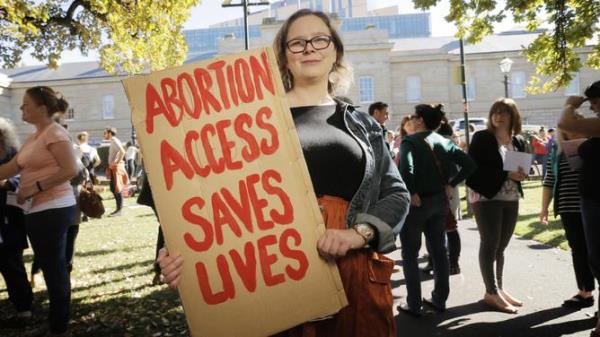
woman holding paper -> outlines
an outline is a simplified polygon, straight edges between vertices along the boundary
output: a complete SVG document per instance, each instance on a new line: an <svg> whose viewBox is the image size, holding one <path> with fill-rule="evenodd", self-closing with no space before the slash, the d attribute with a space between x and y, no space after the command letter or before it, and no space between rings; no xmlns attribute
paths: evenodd
<svg viewBox="0 0 600 337"><path fill-rule="evenodd" d="M600 81L596 81L585 90L585 98L580 96L571 96L566 100L564 109L558 124L559 128L563 131L575 132L587 137L592 137L579 146L578 152L582 162L581 173L579 179L579 190L581 198L581 211L590 267L596 280L600 280L600 247L598 243L600 239L600 228L598 224L600 220L600 156L600 118L577 119L576 111L587 99L590 104L590 109L600 117ZM591 337L600 337L600 320L597 320L596 328L591 333Z"/></svg>
<svg viewBox="0 0 600 337"><path fill-rule="evenodd" d="M563 302L563 307L578 309L592 306L594 302L592 292L596 285L589 264L581 214L580 199L578 188L580 169L572 167L568 160L568 150L565 146L568 141L580 144L583 139L577 134L559 131L557 135L558 141L551 150L549 160L547 161L546 174L543 183L542 205L540 215L540 220L543 224L548 225L548 210L551 200L554 199L554 216L559 215L564 228L567 240L571 249L573 264L578 290L577 294ZM579 119L584 118L580 114Z"/></svg>
<svg viewBox="0 0 600 337"><path fill-rule="evenodd" d="M75 154L68 132L60 125L54 121L53 117L57 112L66 111L68 103L49 86L36 86L26 90L21 107L22 119L35 127L35 132L28 137L15 157L7 163L0 166L0 180L11 177L20 172L21 178L17 195L17 203L29 205L25 218L26 228L34 253L42 269L47 287L50 304L49 317L49 330L47 336L69 336L68 328L71 288L65 255L68 226L73 223L75 212L75 198L69 181L78 173Z"/></svg>
<svg viewBox="0 0 600 337"><path fill-rule="evenodd" d="M344 46L329 18L322 12L305 9L296 12L282 25L274 41L274 47L296 127L313 185L321 207L327 230L318 242L317 249L322 257L337 263L349 303L332 318L306 323L278 334L277 336L331 336L396 337L395 322L392 311L393 300L389 283L394 263L382 255L395 249L394 229L398 232L408 210L409 196L385 145L380 126L373 118L332 97L350 80L350 72L344 62ZM180 256L172 256L163 248L158 258L165 281L173 288L177 287L183 261Z"/></svg>
<svg viewBox="0 0 600 337"><path fill-rule="evenodd" d="M484 302L493 308L503 312L516 313L519 306L524 304L504 290L502 276L504 261L504 251L508 244L513 233L517 221L519 200L524 195L520 182L527 178L525 168L515 171L508 172L503 169L509 151L525 152L525 141L519 134L521 130L521 116L513 99L501 98L492 105L489 113L487 129L476 132L470 145L469 153L477 164L477 170L467 180L467 184L470 189L469 198L472 204L481 240L479 251L479 263L486 290L484 297ZM494 262L496 266L496 275L494 275Z"/></svg>

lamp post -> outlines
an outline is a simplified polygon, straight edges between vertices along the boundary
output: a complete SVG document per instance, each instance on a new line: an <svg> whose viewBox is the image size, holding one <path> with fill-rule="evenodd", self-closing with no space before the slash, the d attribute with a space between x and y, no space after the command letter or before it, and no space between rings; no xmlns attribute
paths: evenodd
<svg viewBox="0 0 600 337"><path fill-rule="evenodd" d="M251 6L261 6L270 5L269 1L263 1L252 3L247 0L243 0L238 4L231 4L231 0L226 0L222 2L222 7L243 7L244 15L243 17L244 21L244 26L245 46L245 50L249 50L249 35L248 14L249 16L248 7Z"/></svg>
<svg viewBox="0 0 600 337"><path fill-rule="evenodd" d="M501 71L504 75L504 81L505 97L507 98L509 97L508 88L509 79L508 81L508 75L510 72L513 63L514 63L510 58L506 57L505 57L499 62L499 66Z"/></svg>

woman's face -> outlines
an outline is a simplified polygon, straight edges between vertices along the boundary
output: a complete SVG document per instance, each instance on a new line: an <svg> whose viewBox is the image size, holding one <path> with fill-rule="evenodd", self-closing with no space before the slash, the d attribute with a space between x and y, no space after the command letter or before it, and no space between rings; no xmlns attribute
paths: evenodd
<svg viewBox="0 0 600 337"><path fill-rule="evenodd" d="M29 94L24 94L21 107L22 115L22 120L28 123L34 123L40 119L43 115L47 113L44 105L39 105L33 100Z"/></svg>
<svg viewBox="0 0 600 337"><path fill-rule="evenodd" d="M500 111L493 113L491 117L492 121L492 125L497 129L504 129L508 130L510 128L511 124L511 115L509 111L505 110L500 110Z"/></svg>
<svg viewBox="0 0 600 337"><path fill-rule="evenodd" d="M595 112L598 117L600 117L600 97L595 97L597 98L591 98L589 99L590 105L590 109Z"/></svg>
<svg viewBox="0 0 600 337"><path fill-rule="evenodd" d="M334 43L331 39L330 31L321 18L313 15L308 15L296 19L290 26L286 39L286 50L287 66L294 79L295 85L322 79L328 76L336 60L336 51ZM303 52L293 53L287 46L293 44L297 48L303 44L307 44ZM320 47L325 45L328 38L330 42L328 46L319 50L315 48L314 44ZM305 41L314 39L312 44Z"/></svg>
<svg viewBox="0 0 600 337"><path fill-rule="evenodd" d="M407 135L411 135L415 133L413 121L413 119L411 118L406 121L403 127Z"/></svg>

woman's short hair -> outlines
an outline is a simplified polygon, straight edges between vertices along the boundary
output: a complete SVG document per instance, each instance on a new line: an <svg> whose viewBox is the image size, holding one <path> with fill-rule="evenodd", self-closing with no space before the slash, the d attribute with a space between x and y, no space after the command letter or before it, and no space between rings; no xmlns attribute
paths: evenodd
<svg viewBox="0 0 600 337"><path fill-rule="evenodd" d="M489 112L487 125L487 129L492 131L496 130L492 122L492 116L493 114L506 112L510 114L511 118L509 129L512 135L521 134L521 116L519 111L516 105L515 101L509 98L498 98L492 105Z"/></svg>
<svg viewBox="0 0 600 337"><path fill-rule="evenodd" d="M89 137L89 136L88 132L84 131L83 131L79 133L78 133L76 137L81 142L87 142Z"/></svg>
<svg viewBox="0 0 600 337"><path fill-rule="evenodd" d="M443 104L420 104L415 106L415 115L423 119L425 126L428 130L434 130L438 129L440 125L442 120L445 116L445 112L443 110Z"/></svg>
<svg viewBox="0 0 600 337"><path fill-rule="evenodd" d="M584 94L588 99L595 98L599 98L600 96L600 81L596 81L586 88Z"/></svg>
<svg viewBox="0 0 600 337"><path fill-rule="evenodd" d="M12 150L14 151L18 150L20 146L15 127L13 123L10 120L0 117L0 146L5 154Z"/></svg>
<svg viewBox="0 0 600 337"><path fill-rule="evenodd" d="M344 61L344 47L341 38L339 34L332 24L331 20L324 12L308 9L302 9L297 11L293 14L283 23L274 39L273 46L277 57L278 65L286 93L294 88L294 79L287 67L286 45L288 32L291 25L299 18L306 16L313 15L321 19L328 28L336 51L336 59L329 76L328 90L329 94L343 94L348 90L352 83L352 72L350 68Z"/></svg>
<svg viewBox="0 0 600 337"><path fill-rule="evenodd" d="M48 111L48 116L52 117L56 113L65 113L69 106L68 102L63 98L62 94L55 91L51 88L47 86L36 86L30 88L26 90L26 94L37 104L46 106Z"/></svg>

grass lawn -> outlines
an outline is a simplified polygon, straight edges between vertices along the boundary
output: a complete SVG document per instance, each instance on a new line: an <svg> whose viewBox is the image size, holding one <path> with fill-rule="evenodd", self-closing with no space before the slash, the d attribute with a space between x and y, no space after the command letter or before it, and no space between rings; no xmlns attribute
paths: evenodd
<svg viewBox="0 0 600 337"><path fill-rule="evenodd" d="M152 211L149 207L135 205L135 198L126 198L123 216L112 218L107 217L82 223L76 243L76 253L73 272L71 276L72 286L71 328L74 336L154 336L188 336L184 315L177 294L171 291L165 286L152 286L153 271L152 266L154 258L158 224ZM48 305L45 287L40 273L34 290L36 306L35 321L41 324L46 320ZM0 276L0 316L5 317L15 311L8 300L4 280ZM20 331L0 328L0 337L22 336ZM26 267L28 271L32 260L32 250L25 250ZM109 214L115 207L114 199L104 200Z"/></svg>
<svg viewBox="0 0 600 337"><path fill-rule="evenodd" d="M547 226L539 222L539 216L541 205L542 192L541 181L537 180L525 181L523 185L525 198L520 200L519 207L519 216L515 231L515 235L521 236L525 238L535 240L539 242L563 249L568 250L569 248L565 236L564 230L559 218L553 218L552 203L549 208L550 212L549 223ZM466 212L464 200L462 204L464 215ZM461 193L464 197L464 187L461 187Z"/></svg>
<svg viewBox="0 0 600 337"><path fill-rule="evenodd" d="M71 277L73 283L71 317L71 328L74 336L153 336L188 336L185 320L178 296L164 286L152 286L154 253L158 224L150 208L136 205L135 198L129 198L124 200L126 207L121 217L93 220L81 224L76 246L76 252L74 270ZM541 200L541 181L529 181L524 184L525 192L525 199L521 201L516 234L566 249L568 248L559 221L554 221L547 227L539 223L538 217ZM44 285L40 275L37 286L34 290L36 304L35 321L41 323L45 322L48 304ZM8 300L4 282L0 277L0 317L4 317L15 312ZM19 331L0 328L0 337L16 337L21 335ZM114 199L105 200L108 215L114 208ZM32 252L29 248L25 253L28 271L32 258Z"/></svg>

